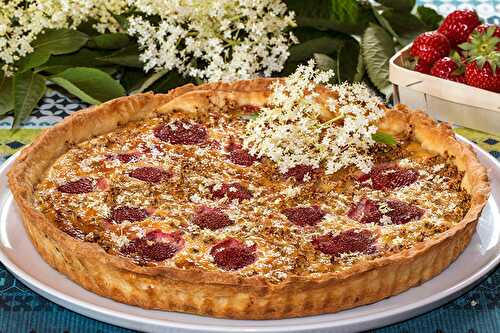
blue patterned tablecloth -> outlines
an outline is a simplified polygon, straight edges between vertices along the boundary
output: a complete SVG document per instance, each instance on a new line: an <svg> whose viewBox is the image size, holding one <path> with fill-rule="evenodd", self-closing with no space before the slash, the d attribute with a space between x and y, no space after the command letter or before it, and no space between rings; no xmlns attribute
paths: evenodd
<svg viewBox="0 0 500 333"><path fill-rule="evenodd" d="M125 333L133 331L106 324L83 316L59 306L33 292L16 279L0 263L0 333L96 333L100 332ZM500 333L500 272L498 268L477 286L463 296L443 306L425 314L403 322L369 332L372 333ZM0 120L0 163L25 144L29 143L40 133L41 129L52 126L73 112L86 106L54 91L49 91L33 115L23 125L21 130L14 132L9 131L12 119L8 117ZM416 2L432 7L444 15L460 7L471 7L476 9L481 17L485 18L487 22L500 24L500 0L419 0ZM500 133L493 135L461 128L456 131L476 142L500 161Z"/></svg>

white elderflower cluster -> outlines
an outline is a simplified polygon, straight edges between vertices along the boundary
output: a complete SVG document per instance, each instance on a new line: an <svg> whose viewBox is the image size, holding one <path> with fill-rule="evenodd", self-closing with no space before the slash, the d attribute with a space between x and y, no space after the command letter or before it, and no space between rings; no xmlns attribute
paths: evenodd
<svg viewBox="0 0 500 333"><path fill-rule="evenodd" d="M119 24L110 13L121 14L127 7L127 0L0 0L0 69L12 75L13 64L33 51L32 43L39 34L46 29L76 28L82 23L92 19L96 21L94 27L100 32L115 32L119 30Z"/></svg>
<svg viewBox="0 0 500 333"><path fill-rule="evenodd" d="M385 114L380 100L375 96L362 84L350 84L332 85L328 83L334 75L333 71L322 72L316 69L314 61L310 60L307 66L299 66L295 72L282 82L276 82L273 87L273 92L268 101L268 106L261 109L258 117L247 124L244 144L250 153L259 157L265 156L277 163L282 173L298 165L307 165L317 168L324 162L326 174L331 174L346 166L354 165L366 173L372 167L372 160L368 153L369 148L376 142L371 137L377 130L375 122ZM330 97L325 100L318 91L319 84L326 88ZM320 116L325 114L326 109L330 120L321 123Z"/></svg>
<svg viewBox="0 0 500 333"><path fill-rule="evenodd" d="M177 69L182 74L209 81L244 79L253 78L261 71L267 77L273 72L281 70L289 54L288 47L295 40L292 34L285 30L294 25L293 13L287 13L286 5L279 0L129 0L130 5L134 6L141 12L152 17L159 17L161 20L149 20L143 14L130 17L128 33L137 37L142 53L140 58L145 64L145 70L164 70Z"/></svg>

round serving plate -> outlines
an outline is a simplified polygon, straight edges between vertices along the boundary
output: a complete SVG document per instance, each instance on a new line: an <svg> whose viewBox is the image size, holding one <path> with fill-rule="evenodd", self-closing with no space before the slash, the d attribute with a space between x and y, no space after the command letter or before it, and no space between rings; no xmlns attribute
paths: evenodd
<svg viewBox="0 0 500 333"><path fill-rule="evenodd" d="M10 272L37 293L62 306L92 318L127 328L150 332L330 332L353 332L375 328L404 320L435 308L465 292L495 267L500 261L500 164L486 152L473 145L480 160L488 169L492 187L492 193L482 214L476 232L469 245L456 261L438 276L419 286L379 302L332 314L280 320L235 320L221 319L178 313L144 309L119 303L97 295L84 289L50 267L37 253L26 233L11 193L7 186L6 173L13 163L16 155L5 162L0 169L0 259ZM471 143L461 137L460 140Z"/></svg>

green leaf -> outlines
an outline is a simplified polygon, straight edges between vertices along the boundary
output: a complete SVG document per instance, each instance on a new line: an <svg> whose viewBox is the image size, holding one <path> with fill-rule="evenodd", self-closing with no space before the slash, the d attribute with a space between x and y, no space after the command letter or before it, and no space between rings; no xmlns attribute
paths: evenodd
<svg viewBox="0 0 500 333"><path fill-rule="evenodd" d="M308 1L300 0L288 0L286 2L289 9L295 12L297 22L299 26L304 26L317 28L321 30L333 30L351 34L359 34L364 30L370 21L373 21L373 17L370 11L370 7L367 3L355 0L316 0L312 3Z"/></svg>
<svg viewBox="0 0 500 333"><path fill-rule="evenodd" d="M74 67L97 67L110 66L109 63L98 59L104 57L111 54L113 51L97 50L91 50L83 48L75 53L55 56L51 56L49 60L44 64L36 69L38 72L42 71L54 74L64 71L66 69Z"/></svg>
<svg viewBox="0 0 500 333"><path fill-rule="evenodd" d="M118 73L119 71L119 67L117 66L108 66L106 67L99 67L99 71L100 70L112 76Z"/></svg>
<svg viewBox="0 0 500 333"><path fill-rule="evenodd" d="M128 45L128 46L109 55L104 57L98 58L98 60L106 62L111 64L115 64L128 67L143 68L143 63L139 59L139 51L137 43L133 43Z"/></svg>
<svg viewBox="0 0 500 333"><path fill-rule="evenodd" d="M415 6L416 0L375 0L379 3L385 6L386 7L392 8L399 11L404 12L410 12L413 8Z"/></svg>
<svg viewBox="0 0 500 333"><path fill-rule="evenodd" d="M61 77L51 77L50 80L54 83L65 89L70 93L76 96L84 102L88 103L89 104L97 105L101 103L101 101L95 99L84 92L71 82Z"/></svg>
<svg viewBox="0 0 500 333"><path fill-rule="evenodd" d="M25 57L21 59L16 63L16 67L18 68L17 72L20 73L34 68L42 65L48 61L50 57L50 55L48 51L42 49L42 50L39 49L29 54Z"/></svg>
<svg viewBox="0 0 500 333"><path fill-rule="evenodd" d="M300 26L295 28L291 31L299 41L300 43L305 42L309 40L318 38L323 37L331 37L336 36L337 32L326 31L322 31L314 28L308 27L300 27Z"/></svg>
<svg viewBox="0 0 500 333"><path fill-rule="evenodd" d="M437 13L434 9L423 6L419 6L418 8L417 6L417 14L420 19L425 25L427 28L427 30L434 30L438 28L440 24L444 17Z"/></svg>
<svg viewBox="0 0 500 333"><path fill-rule="evenodd" d="M71 53L78 50L87 43L88 39L87 35L79 31L66 29L50 29L38 36L32 45L36 51L45 51L52 55L57 55Z"/></svg>
<svg viewBox="0 0 500 333"><path fill-rule="evenodd" d="M372 134L372 139L377 142L389 145L397 145L397 142L393 136L389 134L379 131L375 132L377 133Z"/></svg>
<svg viewBox="0 0 500 333"><path fill-rule="evenodd" d="M401 12L391 9L383 11L382 15L390 24L394 30L400 37L400 43L404 46L412 42L415 38L419 34L428 30L424 23L416 16L410 13Z"/></svg>
<svg viewBox="0 0 500 333"><path fill-rule="evenodd" d="M395 32L399 34L403 34L411 32L422 32L427 30L425 25L419 18L414 15L410 13L406 13L397 11L392 9L388 9L383 11L382 15L391 25Z"/></svg>
<svg viewBox="0 0 500 333"><path fill-rule="evenodd" d="M84 33L89 36L96 36L100 34L100 32L96 30L95 26L99 23L94 19L90 18L84 22L83 22L75 29L77 30Z"/></svg>
<svg viewBox="0 0 500 333"><path fill-rule="evenodd" d="M108 11L118 23L123 30L127 31L129 27L128 20L128 18L122 15L118 15L113 13L110 11Z"/></svg>
<svg viewBox="0 0 500 333"><path fill-rule="evenodd" d="M120 49L126 47L130 41L128 36L124 33L109 33L100 35L90 38L87 44L88 47L91 48L103 49L114 50Z"/></svg>
<svg viewBox="0 0 500 333"><path fill-rule="evenodd" d="M96 68L80 67L74 67L66 70L48 79L66 89L88 103L97 104L125 95L125 90L118 81L114 80L110 75ZM78 90L74 89L72 86L76 87ZM58 78L64 79L60 81ZM67 82L71 83L71 87Z"/></svg>
<svg viewBox="0 0 500 333"><path fill-rule="evenodd" d="M148 76L144 82L142 83L140 87L135 90L130 92L130 94L133 94L142 93L163 76L169 72L170 71L169 70L164 70L166 69L155 72Z"/></svg>
<svg viewBox="0 0 500 333"><path fill-rule="evenodd" d="M392 37L396 39L401 46L403 43L400 39L399 35L395 32L391 25L378 11L378 10L372 7L373 11L373 13L377 21L380 25L382 27L388 32L390 33Z"/></svg>
<svg viewBox="0 0 500 333"><path fill-rule="evenodd" d="M371 23L362 36L362 52L368 75L373 84L383 93L388 97L391 94L392 88L389 78L389 61L391 57L395 52L394 45L392 38L384 29L379 26Z"/></svg>
<svg viewBox="0 0 500 333"><path fill-rule="evenodd" d="M14 120L13 127L18 127L22 122L25 119L29 116L40 100L44 96L46 89L45 78L42 76L31 71L28 71L23 73L19 73L14 76L13 83L14 107Z"/></svg>
<svg viewBox="0 0 500 333"><path fill-rule="evenodd" d="M143 70L127 67L123 67L122 70L121 83L124 87L128 93L139 88L147 78L146 75Z"/></svg>
<svg viewBox="0 0 500 333"><path fill-rule="evenodd" d="M345 41L345 38L333 37L329 37L325 36L306 41L300 44L295 45L291 46L289 50L290 54L288 61L293 62L302 61L310 58L316 53L330 54L337 52L341 48Z"/></svg>
<svg viewBox="0 0 500 333"><path fill-rule="evenodd" d="M364 74L364 65L359 43L353 38L351 38L346 40L344 44L339 51L337 55L337 74L338 82L342 82L346 81L351 82L360 82Z"/></svg>
<svg viewBox="0 0 500 333"><path fill-rule="evenodd" d="M172 69L169 73L158 80L152 85L149 89L157 93L164 93L176 87L181 86L188 83L195 83L195 80L191 78L183 76L176 71Z"/></svg>
<svg viewBox="0 0 500 333"><path fill-rule="evenodd" d="M11 111L14 107L13 85L13 81L11 77L6 77L3 71L0 71L0 115L4 115Z"/></svg>
<svg viewBox="0 0 500 333"><path fill-rule="evenodd" d="M323 71L334 70L336 73L336 68L337 66L336 61L327 55L325 54L319 53L315 53L313 56L315 60L317 68Z"/></svg>

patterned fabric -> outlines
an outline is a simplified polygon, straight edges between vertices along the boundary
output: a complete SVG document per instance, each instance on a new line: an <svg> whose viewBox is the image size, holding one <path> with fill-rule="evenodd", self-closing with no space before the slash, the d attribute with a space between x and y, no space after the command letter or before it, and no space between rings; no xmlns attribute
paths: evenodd
<svg viewBox="0 0 500 333"><path fill-rule="evenodd" d="M90 319L59 306L33 292L16 279L0 263L0 333L96 333L100 332L125 333L134 331L121 328ZM369 333L496 333L500 332L500 271L498 268L477 286L463 296L437 309L413 319L372 331ZM42 130L57 123L70 114L87 106L76 100L68 97L56 91L49 91L33 115L23 123L22 127L15 131L8 130L12 123L12 117L0 118L0 164L21 147L31 142ZM432 7L444 15L458 8L468 7L475 8L487 22L500 24L500 0L419 0L418 3ZM464 128L456 128L455 131L471 140L500 160L500 132L495 135Z"/></svg>

